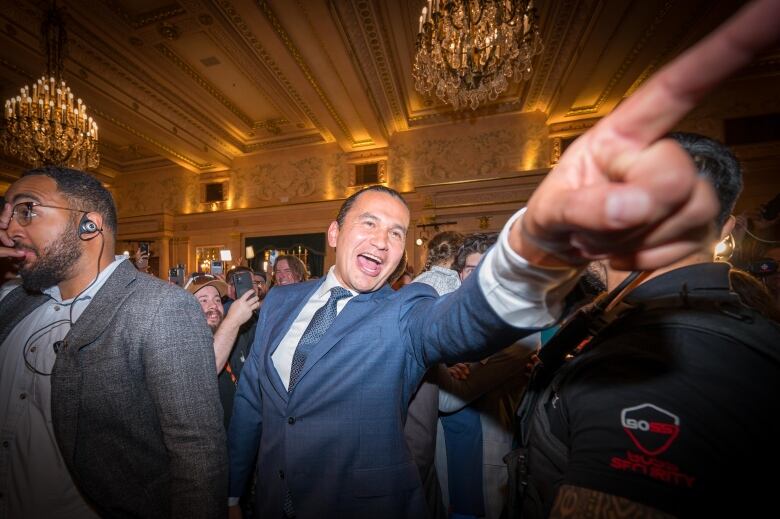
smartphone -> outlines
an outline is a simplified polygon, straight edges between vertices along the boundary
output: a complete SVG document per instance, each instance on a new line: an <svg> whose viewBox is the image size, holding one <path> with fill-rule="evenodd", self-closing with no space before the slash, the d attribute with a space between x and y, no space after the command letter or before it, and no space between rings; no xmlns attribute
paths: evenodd
<svg viewBox="0 0 780 519"><path fill-rule="evenodd" d="M254 289L252 275L252 273L247 271L240 271L234 273L232 277L232 282L234 286L236 294L236 299L240 298L247 292Z"/></svg>
<svg viewBox="0 0 780 519"><path fill-rule="evenodd" d="M211 274L217 276L215 275L219 275L223 273L223 268L222 261L220 260L213 260L211 263Z"/></svg>
<svg viewBox="0 0 780 519"><path fill-rule="evenodd" d="M149 243L147 242L140 242L139 247L141 254L149 254Z"/></svg>
<svg viewBox="0 0 780 519"><path fill-rule="evenodd" d="M271 250L269 254L269 262L272 268L275 264L275 261L279 255L279 251L277 250Z"/></svg>
<svg viewBox="0 0 780 519"><path fill-rule="evenodd" d="M169 281L180 286L178 275L178 269L174 267L169 269Z"/></svg>

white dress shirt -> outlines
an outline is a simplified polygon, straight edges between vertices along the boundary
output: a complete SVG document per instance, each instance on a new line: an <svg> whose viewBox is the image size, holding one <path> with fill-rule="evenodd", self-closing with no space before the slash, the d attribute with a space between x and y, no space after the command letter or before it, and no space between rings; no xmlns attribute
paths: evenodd
<svg viewBox="0 0 780 519"><path fill-rule="evenodd" d="M336 278L334 271L335 267L331 267L324 282L320 285L315 293L310 298L294 321L272 356L272 360L285 388L289 388L289 382L293 356L299 342L315 313L320 308L325 305L330 297L330 289L341 285ZM357 293L348 289L351 294L350 298L346 297L338 301L336 309L338 315L346 305Z"/></svg>
<svg viewBox="0 0 780 519"><path fill-rule="evenodd" d="M542 328L552 325L562 313L563 299L577 281L579 270L572 268L543 268L532 265L512 250L508 242L508 233L513 223L525 213L523 208L509 220L501 232L496 245L482 259L482 266L479 272L479 283L491 308L503 319L512 326L527 328ZM324 282L306 303L272 356L273 363L285 387L288 387L293 355L299 341L316 311L326 303L330 295L330 289L339 285L334 273L334 267L331 267ZM352 297L340 300L337 304L338 314ZM357 293L350 291L353 298Z"/></svg>
<svg viewBox="0 0 780 519"><path fill-rule="evenodd" d="M75 323L105 282L125 257L118 257L101 272L91 287L74 299L62 300L58 286L43 290L50 298L18 323L0 346L0 485L0 518L98 518L97 514L90 508L74 485L57 445L52 425L50 376L56 357L53 346L56 341L63 340L71 328L71 320Z"/></svg>

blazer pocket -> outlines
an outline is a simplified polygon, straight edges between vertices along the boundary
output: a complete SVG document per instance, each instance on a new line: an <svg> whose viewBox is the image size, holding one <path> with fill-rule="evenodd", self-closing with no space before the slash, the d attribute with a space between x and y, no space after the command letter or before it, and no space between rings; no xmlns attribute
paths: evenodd
<svg viewBox="0 0 780 519"><path fill-rule="evenodd" d="M388 467L365 469L360 469L353 471L353 488L355 497L375 497L394 494L414 489L420 485L418 470L414 462L410 461L397 465Z"/></svg>

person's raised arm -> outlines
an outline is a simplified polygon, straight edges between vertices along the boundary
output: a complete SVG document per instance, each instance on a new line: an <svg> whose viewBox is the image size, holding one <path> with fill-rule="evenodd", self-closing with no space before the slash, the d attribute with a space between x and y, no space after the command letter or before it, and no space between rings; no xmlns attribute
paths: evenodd
<svg viewBox="0 0 780 519"><path fill-rule="evenodd" d="M736 70L750 62L757 52L776 41L780 32L780 1L762 0L748 5L717 30L662 69L613 112L573 143L529 200L526 213L513 227L509 242L514 251L533 264L541 266L578 265L595 258L609 258L613 267L621 269L654 269L671 263L695 251L712 232L711 224L718 210L718 203L712 188L706 180L699 178L691 159L676 143L661 139L712 89Z"/></svg>
<svg viewBox="0 0 780 519"><path fill-rule="evenodd" d="M224 369L238 335L241 326L251 318L254 311L258 309L259 305L259 301L254 290L250 290L234 301L221 324L214 335L214 349L216 365L216 369L218 374Z"/></svg>

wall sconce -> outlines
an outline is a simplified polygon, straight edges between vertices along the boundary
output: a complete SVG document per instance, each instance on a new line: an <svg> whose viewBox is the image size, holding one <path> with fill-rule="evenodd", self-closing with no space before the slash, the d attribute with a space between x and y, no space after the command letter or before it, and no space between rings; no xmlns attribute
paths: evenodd
<svg viewBox="0 0 780 519"><path fill-rule="evenodd" d="M255 256L254 247L251 245L245 247L245 258L248 260L253 259Z"/></svg>
<svg viewBox="0 0 780 519"><path fill-rule="evenodd" d="M224 249L220 250L220 257L221 261L225 262L229 262L232 261L232 255L230 250L228 249Z"/></svg>

